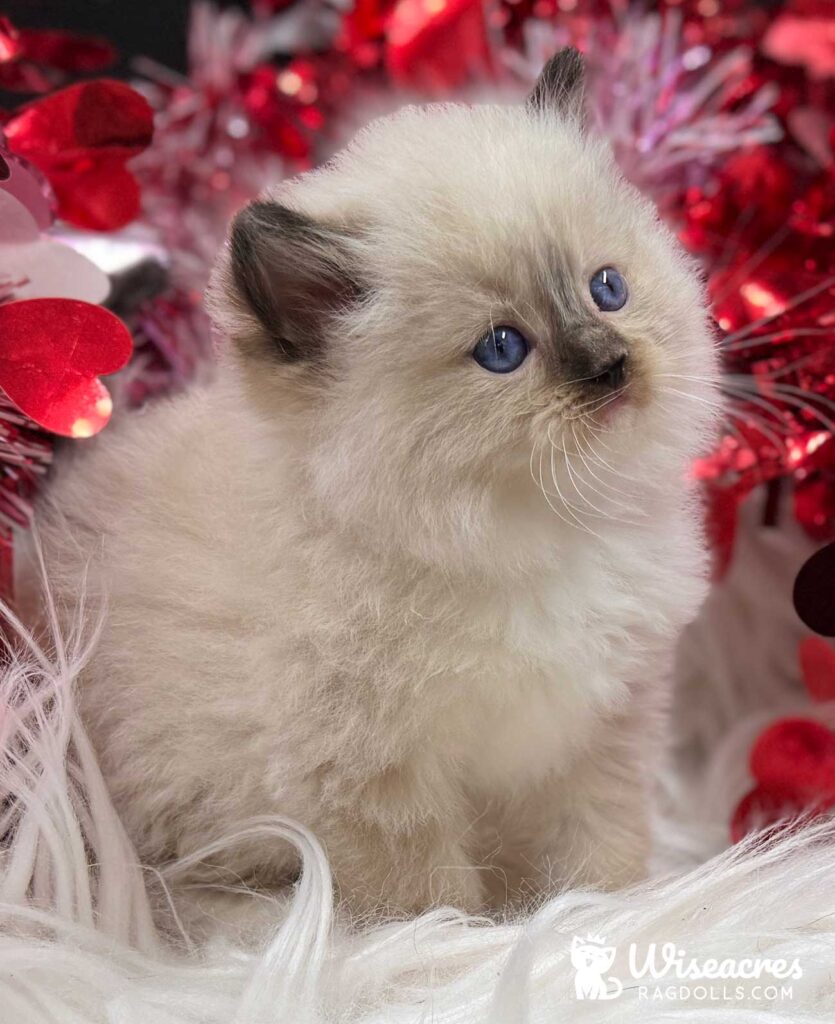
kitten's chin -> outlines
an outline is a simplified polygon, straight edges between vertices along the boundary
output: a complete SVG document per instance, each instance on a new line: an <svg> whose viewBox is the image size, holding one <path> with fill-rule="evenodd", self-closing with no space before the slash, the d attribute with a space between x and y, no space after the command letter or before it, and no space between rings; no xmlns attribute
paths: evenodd
<svg viewBox="0 0 835 1024"><path fill-rule="evenodd" d="M611 397L605 405L583 420L583 430L593 435L609 435L636 434L646 427L645 407L636 401L628 393Z"/></svg>
<svg viewBox="0 0 835 1024"><path fill-rule="evenodd" d="M604 427L609 427L622 418L628 409L634 409L634 404L626 393L615 395L608 399L602 407L595 413L593 418L597 425Z"/></svg>

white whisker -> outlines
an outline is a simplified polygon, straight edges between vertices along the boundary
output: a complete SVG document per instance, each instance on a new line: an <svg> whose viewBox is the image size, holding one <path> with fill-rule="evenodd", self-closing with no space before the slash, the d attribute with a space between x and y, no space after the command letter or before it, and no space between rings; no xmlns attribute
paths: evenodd
<svg viewBox="0 0 835 1024"><path fill-rule="evenodd" d="M735 414L729 406L725 411L726 418L721 427L723 431L732 433L743 447L750 450L752 446L750 441L737 427L733 420L734 417L739 419L743 419L739 414ZM659 399L659 403L664 410L673 414L675 411L675 406L664 402ZM686 395L686 397L691 397L696 398L697 396Z"/></svg>
<svg viewBox="0 0 835 1024"><path fill-rule="evenodd" d="M605 405L621 395L629 386L629 381L614 392L588 401L572 407L572 413L576 413L585 408L592 406L598 406L591 411L596 412Z"/></svg>
<svg viewBox="0 0 835 1024"><path fill-rule="evenodd" d="M785 444L774 431L773 425L767 423L764 418L748 410L735 410L730 403L723 403L713 402L701 396L667 387L661 390L667 393L701 402L711 408L719 410L727 417L732 417L744 423L753 423L756 430L769 439L778 451L785 452L786 448ZM752 442L728 419L727 426L745 448L752 449Z"/></svg>
<svg viewBox="0 0 835 1024"><path fill-rule="evenodd" d="M730 390L735 388L734 393L739 400L765 408L776 418L784 417L782 422L786 423L788 429L793 421L790 416L775 403L779 403L804 411L815 417L821 426L835 431L835 422L828 416L813 405L812 401L817 400L828 405L834 404L823 396L811 396L811 400L801 400L810 394L802 389L787 385L775 385L775 388L780 388L773 397L749 390L740 385L725 385ZM786 432L793 432L789 428Z"/></svg>
<svg viewBox="0 0 835 1024"><path fill-rule="evenodd" d="M615 495L620 495L628 499L634 499L635 495L616 487L608 481L604 480L595 473L592 465L585 456L580 438L572 425L576 449L579 456L592 477ZM611 497L596 489L589 481L584 481L588 486L603 498L626 512L646 518L647 512L631 503L623 501L616 497ZM588 453L594 463L595 462L603 469L603 463L590 441L588 441Z"/></svg>
<svg viewBox="0 0 835 1024"><path fill-rule="evenodd" d="M621 471L617 469L604 459L603 456L596 452L596 457L600 465L607 471L615 476L620 478L641 488L645 487L645 482ZM593 435L595 439L607 452L616 457L620 454L613 449L604 441L603 436L605 429L602 425L598 424L593 418L589 417L591 426L588 421L585 425L587 430Z"/></svg>
<svg viewBox="0 0 835 1024"><path fill-rule="evenodd" d="M552 445L550 461L551 477L558 496L561 502L570 516L574 519L578 527L584 530L595 537L599 536L571 510L570 504L562 493L557 478L554 459L555 451Z"/></svg>
<svg viewBox="0 0 835 1024"><path fill-rule="evenodd" d="M814 297L835 283L835 275L832 275L793 298L778 312L764 316L733 333L726 335L722 342L724 347L740 339L748 338L752 332L776 319L785 313L794 309L809 299Z"/></svg>
<svg viewBox="0 0 835 1024"><path fill-rule="evenodd" d="M570 526L574 525L554 506L546 490L542 476L542 454L541 445L535 444L532 449L530 469L532 477L543 495L549 507L559 519ZM539 459L539 468L538 481L534 474L533 463L538 446L540 450Z"/></svg>
<svg viewBox="0 0 835 1024"><path fill-rule="evenodd" d="M572 470L569 455L563 446L557 446L551 441L552 450L558 450L562 453L568 477L581 502L588 507L588 509L579 509L583 512L596 518L610 519L613 517L596 506L585 494L581 489L577 481L579 477L576 470ZM594 511L588 511L590 509Z"/></svg>
<svg viewBox="0 0 835 1024"><path fill-rule="evenodd" d="M809 392L799 387L779 382L774 382L771 388L776 396L776 400L798 407L814 415L829 429L835 429L832 420L817 409L813 403L819 403L835 411L835 402L825 396ZM800 400L805 398L805 402Z"/></svg>
<svg viewBox="0 0 835 1024"><path fill-rule="evenodd" d="M789 328L782 330L750 338L745 338L727 345L724 341L721 347L728 352L739 352L775 341L783 338L788 334L791 340L802 337L830 335L832 331L828 328Z"/></svg>
<svg viewBox="0 0 835 1024"><path fill-rule="evenodd" d="M714 309L730 294L737 289L737 282L741 281L766 259L780 244L787 236L790 230L788 222L775 232L740 266L734 272L726 281L724 287L712 298Z"/></svg>

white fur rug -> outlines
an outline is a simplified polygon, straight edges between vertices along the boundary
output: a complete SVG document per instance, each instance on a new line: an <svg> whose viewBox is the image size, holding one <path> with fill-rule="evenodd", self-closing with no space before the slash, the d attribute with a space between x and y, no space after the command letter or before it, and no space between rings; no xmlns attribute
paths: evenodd
<svg viewBox="0 0 835 1024"><path fill-rule="evenodd" d="M272 936L262 948L250 950L225 937L203 948L167 945L152 923L145 883L150 874L137 866L73 707L72 684L94 640L79 630L46 651L30 641L3 673L0 696L0 787L6 850L0 854L0 1020L14 1024L284 1024L389 1024L568 1021L819 1022L835 1020L835 825L825 824L774 843L726 849L730 810L750 784L745 765L751 739L769 719L803 705L793 653L802 630L790 607L791 581L811 546L791 528L778 531L758 528L756 500L749 505L734 567L683 644L676 714L677 763L660 782L657 860L652 881L624 894L565 891L523 921L496 923L441 909L415 920L351 932L334 914L327 861L314 836L289 821L261 820L240 825L293 840L304 860L301 881L285 901L259 906L260 915L275 915ZM611 949L612 964L599 972L607 998L576 998L572 937ZM722 979L632 977L629 945L640 969L654 942L659 973L663 947ZM759 957L760 980L727 978L742 971ZM791 979L774 981L780 959L795 965ZM830 708L813 711L835 724Z"/></svg>

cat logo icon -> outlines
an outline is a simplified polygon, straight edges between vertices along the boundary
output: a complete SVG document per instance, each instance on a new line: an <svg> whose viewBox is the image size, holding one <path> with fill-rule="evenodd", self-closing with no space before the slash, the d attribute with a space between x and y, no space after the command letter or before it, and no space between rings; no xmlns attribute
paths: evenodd
<svg viewBox="0 0 835 1024"><path fill-rule="evenodd" d="M620 980L612 976L606 977L606 973L613 965L616 953L616 947L606 945L603 938L592 936L586 938L574 936L571 947L571 961L575 971L575 995L578 1000L608 1000L616 998L622 993L623 986Z"/></svg>

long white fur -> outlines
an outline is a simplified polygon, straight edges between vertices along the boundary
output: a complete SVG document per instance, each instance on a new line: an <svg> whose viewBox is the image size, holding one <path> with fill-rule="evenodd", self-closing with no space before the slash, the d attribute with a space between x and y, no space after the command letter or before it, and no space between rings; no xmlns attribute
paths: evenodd
<svg viewBox="0 0 835 1024"><path fill-rule="evenodd" d="M359 933L332 926L333 898L327 862L320 844L307 830L277 818L242 825L224 840L232 845L249 829L290 840L303 862L302 878L284 905L275 904L273 930L261 948L248 949L218 941L192 953L170 947L151 923L144 873L124 836L74 707L73 686L90 650L80 631L64 639L54 634L51 653L41 649L21 629L24 642L2 677L2 794L17 800L14 835L0 862L0 1019L20 1024L264 1024L341 1022L345 1024L393 1024L425 1020L441 1024L499 1024L562 1020L599 1022L698 1021L707 1024L824 1024L835 1011L831 966L835 958L835 830L830 826L796 834L771 847L746 846L622 893L569 891L548 902L530 917L500 925L439 908L414 920L378 926ZM787 1002L640 1001L632 988L612 1003L576 1003L569 951L573 935L598 934L623 951L629 942L672 941L695 957L799 957L804 973ZM706 832L726 829L726 820L700 818L696 799L662 822L666 864L704 854ZM742 765L746 747L739 743L734 761ZM626 978L622 954L612 969ZM26 756L8 759L14 749ZM704 788L717 786L708 775Z"/></svg>
<svg viewBox="0 0 835 1024"><path fill-rule="evenodd" d="M89 609L104 618L95 652L79 676L80 707L112 797L144 864L189 858L194 872L177 880L211 928L229 900L217 887L244 881L268 891L287 883L299 865L296 846L267 833L221 847L201 862L192 855L244 819L280 814L301 821L324 841L340 892L359 914L380 907L407 914L444 901L472 911L516 893L537 898L567 880L614 887L643 875L648 847L647 793L656 768L674 641L705 595L703 543L685 471L712 426L714 357L698 278L651 206L620 178L608 151L571 120L516 108L451 106L408 111L373 126L330 166L282 187L273 197L321 223L362 229L354 250L374 295L348 312L329 336L325 370L253 358L246 344L254 326L220 273L214 311L242 356L228 355L215 385L115 424L84 455L64 462L38 515L58 612L71 614L84 575ZM575 415L588 396L545 372L549 304L558 285L577 290L572 301L590 308L588 276L610 263L626 274L631 302L611 320L630 344L633 398L606 426ZM468 353L484 329L513 316L539 344L519 372L500 378L478 368ZM599 493L576 483L594 465ZM677 399L665 374L687 375ZM577 444L572 471L558 459Z"/></svg>

